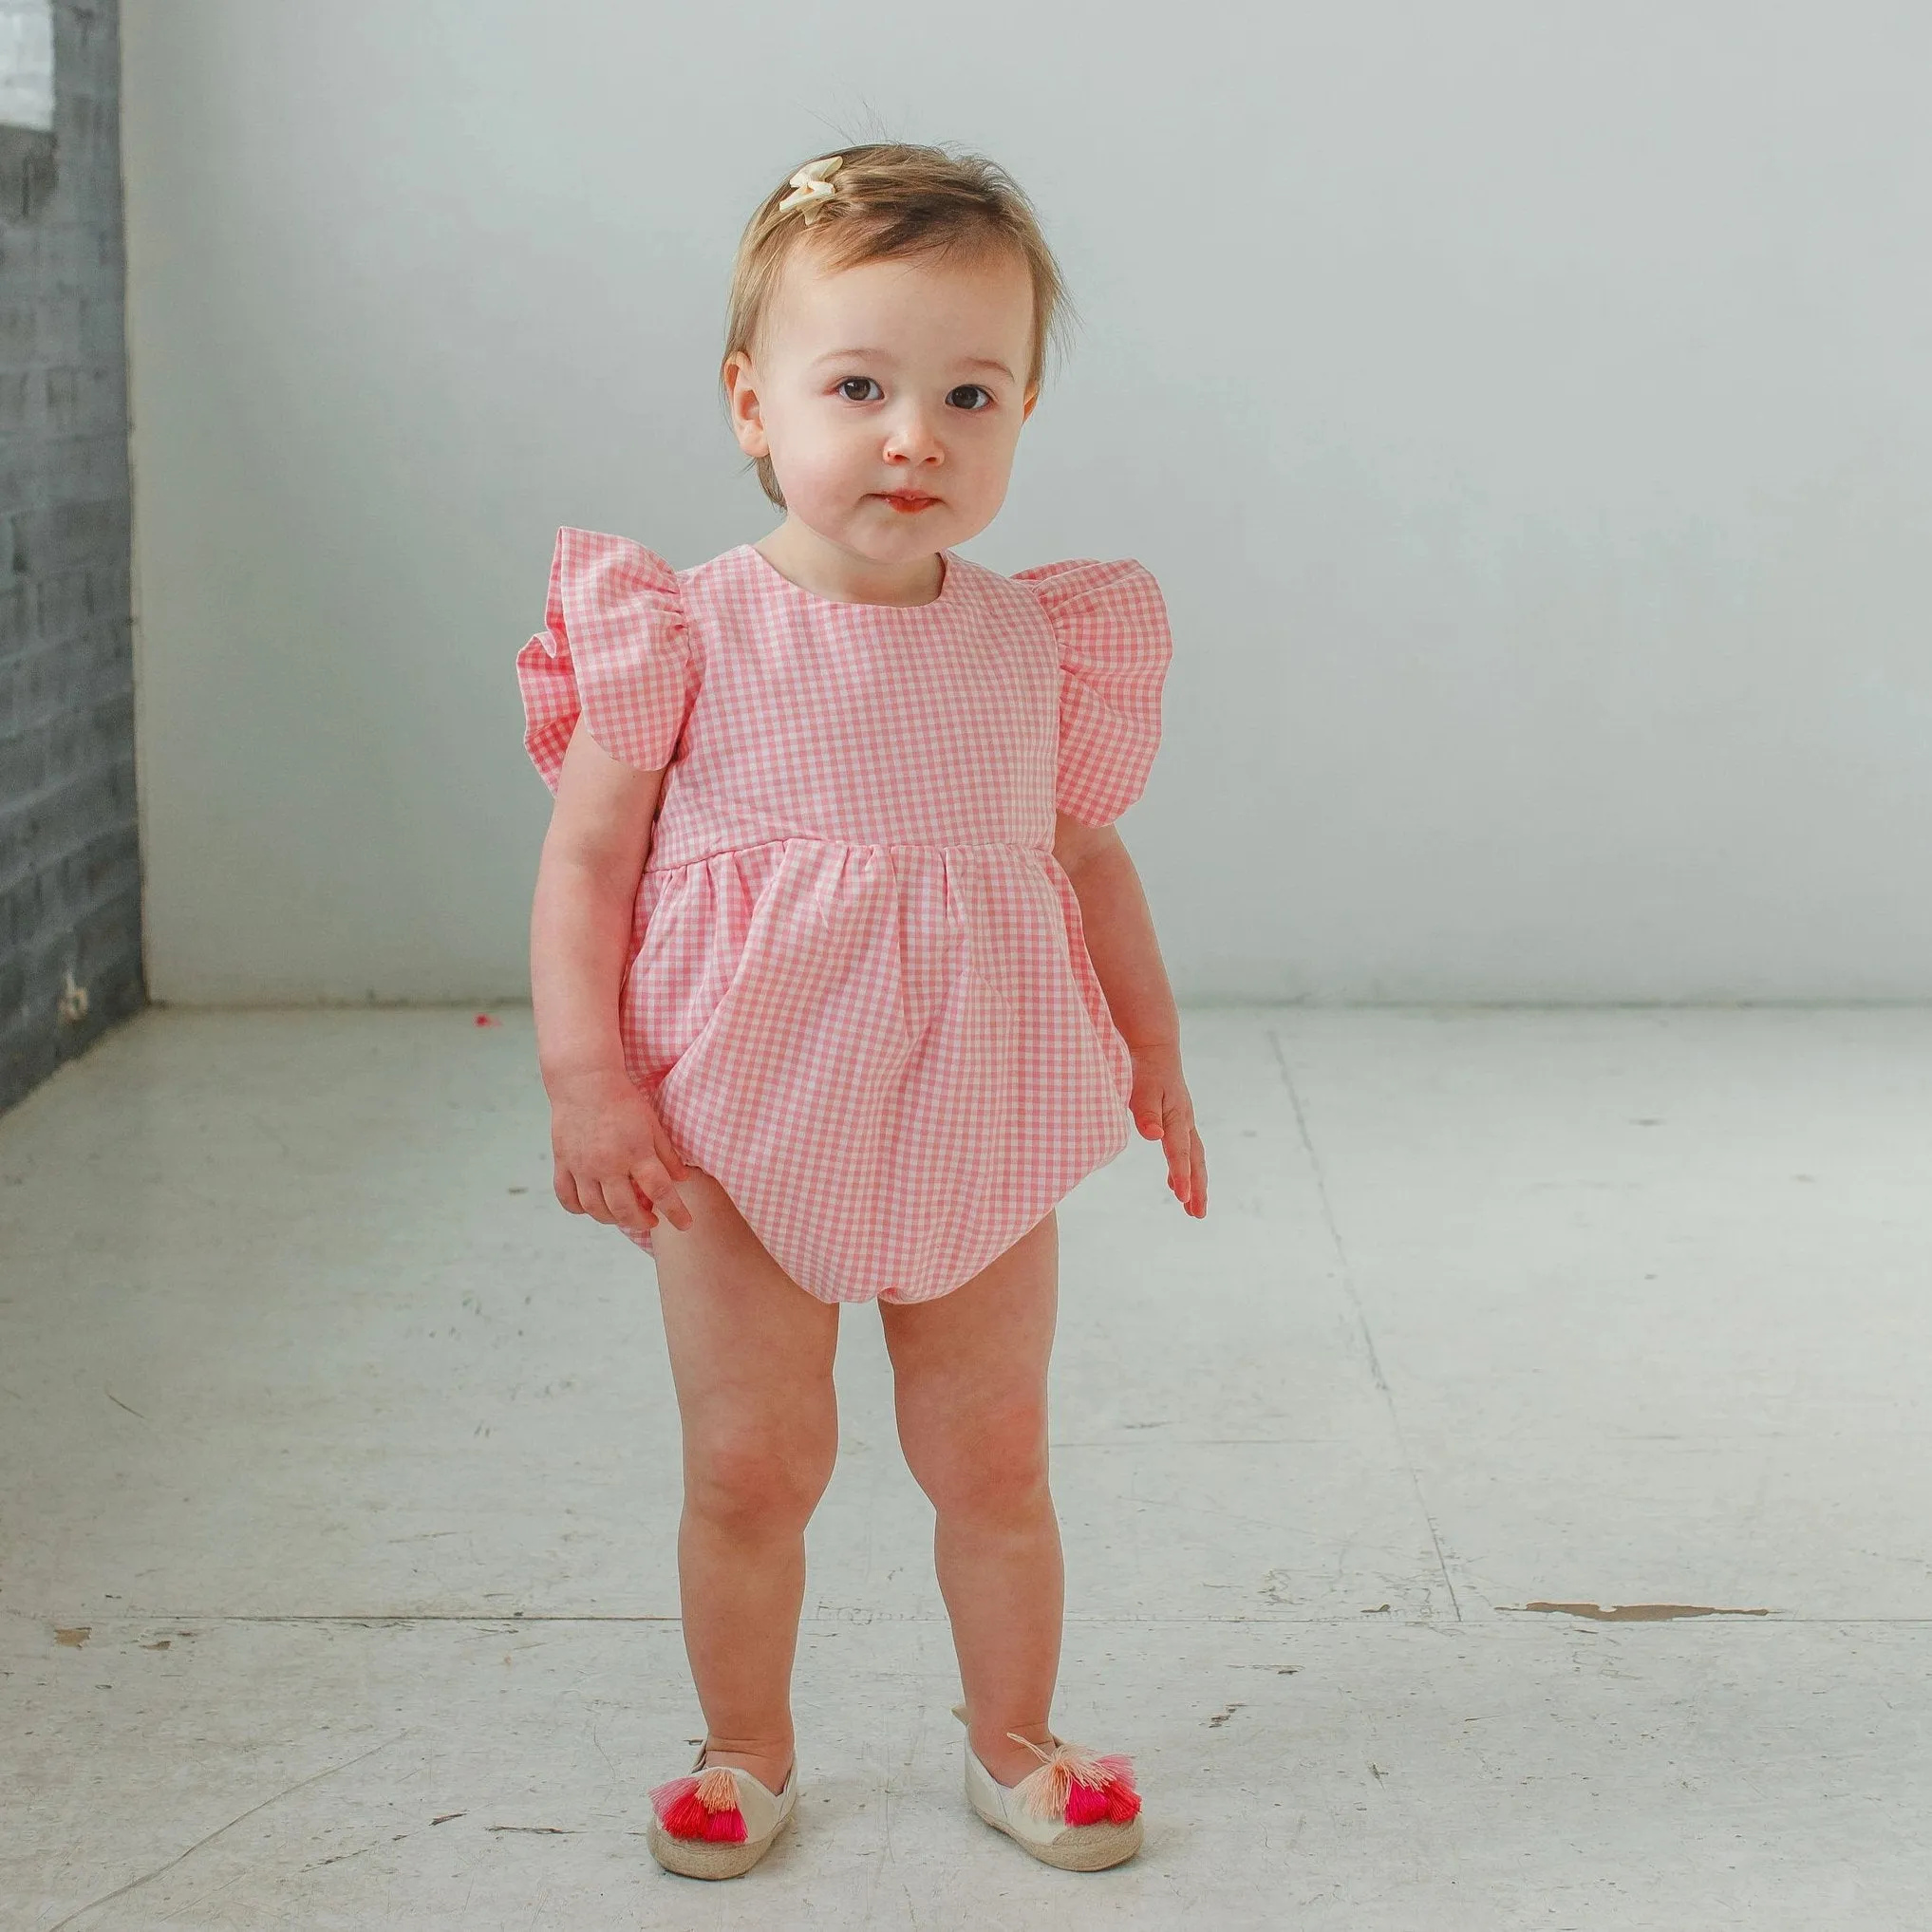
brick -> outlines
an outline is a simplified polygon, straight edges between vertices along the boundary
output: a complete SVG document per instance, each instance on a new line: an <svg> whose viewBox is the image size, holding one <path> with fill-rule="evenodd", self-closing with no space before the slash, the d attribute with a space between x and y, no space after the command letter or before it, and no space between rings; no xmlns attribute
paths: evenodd
<svg viewBox="0 0 1932 1932"><path fill-rule="evenodd" d="M123 246L119 148L119 11L114 0L55 0L55 135L0 128L0 1110L146 1003L141 968L141 876L133 726ZM89 989L89 1014L77 1025L61 1022L58 1000L68 969Z"/></svg>
<svg viewBox="0 0 1932 1932"><path fill-rule="evenodd" d="M132 746L133 704L131 689L114 692L57 715L44 730L46 751L44 782L49 783L79 777L117 759Z"/></svg>
<svg viewBox="0 0 1932 1932"><path fill-rule="evenodd" d="M35 372L22 370L0 374L0 434L11 434L33 426L35 402L43 392L36 382Z"/></svg>
<svg viewBox="0 0 1932 1932"><path fill-rule="evenodd" d="M56 135L47 131L8 126L0 128L0 217L9 222L28 223L54 206L60 184L60 168Z"/></svg>
<svg viewBox="0 0 1932 1932"><path fill-rule="evenodd" d="M39 333L38 306L35 302L15 297L0 297L0 365L10 368L32 365L39 360Z"/></svg>
<svg viewBox="0 0 1932 1932"><path fill-rule="evenodd" d="M50 889L40 872L29 872L10 886L0 891L0 954L23 952L41 934Z"/></svg>
<svg viewBox="0 0 1932 1932"><path fill-rule="evenodd" d="M87 606L90 617L112 620L124 640L131 620L131 559L124 556L114 556L90 563L86 570Z"/></svg>
<svg viewBox="0 0 1932 1932"><path fill-rule="evenodd" d="M18 797L45 789L49 758L45 735L37 730L0 739L0 797Z"/></svg>
<svg viewBox="0 0 1932 1932"><path fill-rule="evenodd" d="M111 432L103 434L36 438L0 438L0 514L31 513L36 507L110 499L127 492L128 456L124 435Z"/></svg>
<svg viewBox="0 0 1932 1932"><path fill-rule="evenodd" d="M9 576L0 576L0 659L7 658L36 640L36 601L32 582ZM10 526L0 520L0 533L4 533L4 541L0 541L0 555L10 554Z"/></svg>
<svg viewBox="0 0 1932 1932"><path fill-rule="evenodd" d="M12 803L0 803L0 890L8 890L22 881L29 871L39 869L84 847L90 838L121 837L134 827L136 800L135 765L131 758L81 774L67 782Z"/></svg>
<svg viewBox="0 0 1932 1932"><path fill-rule="evenodd" d="M0 741L47 726L58 713L73 709L86 698L132 688L132 656L126 622L94 622L64 637L36 638L10 651L0 649ZM30 595L31 582L21 585L13 595ZM0 794L0 814L6 810L6 797ZM8 594L0 594L0 609L7 605Z"/></svg>
<svg viewBox="0 0 1932 1932"><path fill-rule="evenodd" d="M86 298L79 293L55 293L43 291L35 306L31 358L36 364L84 361Z"/></svg>
<svg viewBox="0 0 1932 1932"><path fill-rule="evenodd" d="M13 571L43 574L103 556L126 556L129 549L129 504L125 494L90 501L45 501L42 507L13 514Z"/></svg>
<svg viewBox="0 0 1932 1932"><path fill-rule="evenodd" d="M0 890L0 950L28 954L50 946L71 956L105 957L125 947L131 928L114 926L114 915L132 910L138 923L141 876L137 835L132 826L105 832L84 847Z"/></svg>
<svg viewBox="0 0 1932 1932"><path fill-rule="evenodd" d="M118 363L108 366L49 366L39 374L45 413L39 418L51 435L82 435L114 431L124 437L126 425L126 389L124 372ZM23 387L18 406L24 426L29 405L25 386L34 380L30 374L17 378ZM7 419L8 400L0 389L0 434L10 426Z"/></svg>
<svg viewBox="0 0 1932 1932"><path fill-rule="evenodd" d="M0 1035L0 1109L11 1104L51 1075L59 1063L57 1043L29 1029L24 1013L22 1022Z"/></svg>

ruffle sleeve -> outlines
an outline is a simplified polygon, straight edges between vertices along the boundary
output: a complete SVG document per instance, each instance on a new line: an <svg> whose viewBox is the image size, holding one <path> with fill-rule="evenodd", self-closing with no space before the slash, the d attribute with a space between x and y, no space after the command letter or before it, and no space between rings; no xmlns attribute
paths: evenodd
<svg viewBox="0 0 1932 1932"><path fill-rule="evenodd" d="M675 572L661 556L627 537L563 526L558 532L550 575L544 628L516 655L516 672L525 713L524 749L554 794L565 752L581 714L592 738L610 756L644 771L661 770L670 762L697 685L697 673Z"/></svg>
<svg viewBox="0 0 1932 1932"><path fill-rule="evenodd" d="M1088 825L1108 825L1141 795L1159 743L1161 690L1173 649L1164 599L1154 575L1136 561L1077 559L1033 567L1016 573L1016 580L1033 587L1059 645L1060 672L1056 796L1058 810Z"/></svg>

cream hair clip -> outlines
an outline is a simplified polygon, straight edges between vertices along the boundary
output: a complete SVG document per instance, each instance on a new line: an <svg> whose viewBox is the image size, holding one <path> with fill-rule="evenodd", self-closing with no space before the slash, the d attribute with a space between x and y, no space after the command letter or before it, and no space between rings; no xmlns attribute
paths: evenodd
<svg viewBox="0 0 1932 1932"><path fill-rule="evenodd" d="M831 198L836 191L832 178L843 164L843 156L832 156L809 163L791 176L789 184L794 191L778 202L778 213L801 206L805 209L801 219L809 226L819 218L820 203Z"/></svg>

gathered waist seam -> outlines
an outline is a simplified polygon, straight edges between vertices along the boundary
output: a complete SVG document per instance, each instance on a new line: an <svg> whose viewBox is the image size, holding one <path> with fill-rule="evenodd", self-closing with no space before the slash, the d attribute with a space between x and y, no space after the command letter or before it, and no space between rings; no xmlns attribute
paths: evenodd
<svg viewBox="0 0 1932 1932"><path fill-rule="evenodd" d="M932 840L868 841L829 837L817 835L789 835L718 849L687 858L658 864L655 851L645 868L645 872L676 871L730 853L759 851L770 845L803 843L866 851L932 850L936 851L1008 850L1050 856L1051 845L1036 845L1021 840L936 841Z"/></svg>

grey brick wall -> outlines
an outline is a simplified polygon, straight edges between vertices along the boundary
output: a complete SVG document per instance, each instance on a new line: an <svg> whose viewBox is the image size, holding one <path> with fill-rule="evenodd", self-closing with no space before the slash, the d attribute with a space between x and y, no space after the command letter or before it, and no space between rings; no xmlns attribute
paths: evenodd
<svg viewBox="0 0 1932 1932"><path fill-rule="evenodd" d="M0 129L0 1106L3 1110L145 1002L141 946L141 879L136 808L129 575L130 561L117 0L56 0L54 130Z"/></svg>

